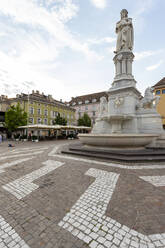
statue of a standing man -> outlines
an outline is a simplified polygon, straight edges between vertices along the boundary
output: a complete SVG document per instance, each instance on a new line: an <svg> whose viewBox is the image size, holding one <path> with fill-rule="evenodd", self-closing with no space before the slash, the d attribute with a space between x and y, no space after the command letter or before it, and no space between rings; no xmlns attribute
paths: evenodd
<svg viewBox="0 0 165 248"><path fill-rule="evenodd" d="M127 50L131 51L133 50L134 36L133 26L132 22L132 18L128 18L128 11L125 9L124 8L121 12L121 19L118 23L117 21L116 27L117 39L116 53L122 50Z"/></svg>

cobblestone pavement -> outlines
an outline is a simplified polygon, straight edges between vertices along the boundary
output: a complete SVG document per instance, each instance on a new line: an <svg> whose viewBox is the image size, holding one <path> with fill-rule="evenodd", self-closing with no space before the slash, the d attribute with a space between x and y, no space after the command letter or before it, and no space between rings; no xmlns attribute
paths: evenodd
<svg viewBox="0 0 165 248"><path fill-rule="evenodd" d="M76 141L49 141L51 142L30 143L32 142L15 143L15 147L8 148L6 143L0 144L0 248L83 248L88 247L95 248L148 248L165 247L165 164L125 165L78 157L67 156L60 153L62 147Z"/></svg>

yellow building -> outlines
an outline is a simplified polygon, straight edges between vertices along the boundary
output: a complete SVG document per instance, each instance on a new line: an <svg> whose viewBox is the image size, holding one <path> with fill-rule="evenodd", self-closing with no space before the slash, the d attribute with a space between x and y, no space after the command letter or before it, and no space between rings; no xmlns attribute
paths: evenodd
<svg viewBox="0 0 165 248"><path fill-rule="evenodd" d="M162 121L164 129L165 127L165 78L161 79L158 83L153 86L155 95L156 95L160 96L160 100L157 106L157 110L160 115L162 116Z"/></svg>
<svg viewBox="0 0 165 248"><path fill-rule="evenodd" d="M19 102L21 107L24 111L28 113L28 124L41 124L52 125L54 120L59 113L61 117L62 117L66 119L68 125L72 125L75 124L75 110L72 108L68 106L61 101L58 101L54 99L51 95L46 96L44 93L40 94L40 93L41 92L37 91L36 92L32 91L32 93L28 95L26 94L21 94L16 96L16 98L8 98L4 95L0 96L0 111L4 111L4 112L8 109L13 105L16 106Z"/></svg>

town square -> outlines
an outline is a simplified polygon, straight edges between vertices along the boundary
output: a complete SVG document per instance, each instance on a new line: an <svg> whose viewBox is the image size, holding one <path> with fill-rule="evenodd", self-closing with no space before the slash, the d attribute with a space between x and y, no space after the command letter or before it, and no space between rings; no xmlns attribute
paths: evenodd
<svg viewBox="0 0 165 248"><path fill-rule="evenodd" d="M88 4L72 0L51 0L46 2L38 0L7 0L5 4L0 4L0 19L6 30L18 32L18 37L23 39L27 38L27 45L23 48L15 36L13 51L8 53L2 45L2 65L0 61L0 77L1 81L0 100L0 248L158 248L165 248L165 96L165 79L162 72L164 46L157 51L149 51L137 52L136 40L143 47L151 34L144 31L150 18L148 13L163 8L164 4L157 7L153 0L144 1L138 0L135 6L128 0L124 4L119 0L115 3L104 0L89 0ZM79 40L75 35L76 26L72 19L89 8L93 9L93 14L87 12L88 17L94 16L96 22L100 18L98 13L102 12L100 21L107 20L102 17L110 6L113 10L106 16L111 16L111 29L101 23L111 36L98 39L86 39L87 43L83 43L80 36L85 31L93 32L90 26L79 33ZM72 84L71 80L81 78L81 71L79 67L81 63L88 64L90 71L84 83L87 91L83 91L83 83ZM108 49L113 67L111 81L106 88L102 82L107 76L105 57ZM97 63L102 64L100 68L100 79L91 86L88 81L98 72ZM149 65L137 62L149 57L151 63L154 56L159 56L159 62ZM66 74L60 69L63 62L72 64L76 59L77 69L65 67ZM149 48L159 43L151 31L153 39L148 44ZM87 58L84 62L79 53L83 53ZM63 81L68 77L69 88ZM143 87L138 80L142 75L143 81ZM156 18L161 21L162 11ZM99 31L103 34L103 30L97 23ZM148 76L152 82L144 82ZM54 80L54 69L58 76ZM141 64L144 72L139 73ZM139 41L143 35L144 44ZM52 20L57 26L52 27ZM104 58L99 54L104 51ZM83 14L80 21L85 20ZM161 31L155 28L155 33ZM0 38L6 36L3 32ZM13 46L9 39L9 46ZM48 81L43 84L43 79ZM56 86L57 92L53 92ZM79 25L83 27L81 21ZM6 47L8 42L6 38Z"/></svg>
<svg viewBox="0 0 165 248"><path fill-rule="evenodd" d="M65 142L61 141L53 142L49 141L32 145L21 143L12 148L6 148L4 143L1 148L4 154L1 157L1 191L0 207L1 247L30 247L34 248L43 247L88 247L165 247L165 225L164 192L165 180L163 175L165 172L164 164L158 163L126 165L125 163L116 163L104 161L61 155L61 149L65 146L78 141L71 141Z"/></svg>

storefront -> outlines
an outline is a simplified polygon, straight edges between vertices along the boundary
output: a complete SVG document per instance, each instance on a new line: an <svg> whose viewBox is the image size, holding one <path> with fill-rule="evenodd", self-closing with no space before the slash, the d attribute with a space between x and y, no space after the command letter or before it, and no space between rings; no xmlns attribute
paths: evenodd
<svg viewBox="0 0 165 248"><path fill-rule="evenodd" d="M71 126L52 125L47 125L37 124L33 124L35 125L31 125L23 126L19 127L17 131L16 132L16 137L20 139L37 140L43 140L47 139L49 140L53 139L66 138L76 138L78 133L86 133L91 131L91 127Z"/></svg>

